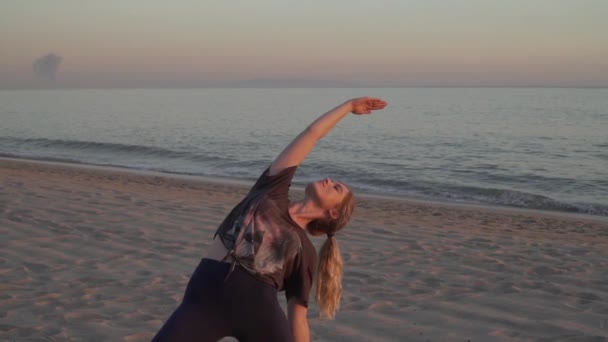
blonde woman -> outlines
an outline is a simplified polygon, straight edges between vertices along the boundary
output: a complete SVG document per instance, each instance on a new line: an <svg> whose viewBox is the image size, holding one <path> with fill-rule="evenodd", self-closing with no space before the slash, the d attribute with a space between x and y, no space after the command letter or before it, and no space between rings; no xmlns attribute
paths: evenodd
<svg viewBox="0 0 608 342"><path fill-rule="evenodd" d="M378 98L364 97L349 100L319 117L294 139L278 156L262 174L246 196L228 215L218 228L208 255L203 258L191 277L182 302L155 336L153 341L216 341L225 336L235 336L240 342L253 341L310 341L307 317L309 298L316 269L316 299L322 316L333 318L338 308L341 294L342 262L335 234L347 224L354 207L354 198L351 189L343 183L327 178L306 185L304 200L289 202L288 190L298 165L306 158L317 142L323 137L342 119L350 113L360 115L384 108L388 103ZM307 234L327 236L318 256ZM277 291L285 291L288 307L287 318L277 299Z"/></svg>

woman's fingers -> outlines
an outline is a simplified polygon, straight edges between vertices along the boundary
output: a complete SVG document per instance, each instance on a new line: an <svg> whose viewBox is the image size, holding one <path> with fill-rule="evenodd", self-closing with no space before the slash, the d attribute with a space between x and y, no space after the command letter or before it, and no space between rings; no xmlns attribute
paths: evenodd
<svg viewBox="0 0 608 342"><path fill-rule="evenodd" d="M375 100L371 100L368 104L371 108L376 109L380 109L384 108L387 104L386 102L378 99L373 99Z"/></svg>
<svg viewBox="0 0 608 342"><path fill-rule="evenodd" d="M387 104L386 101L379 99L374 98L369 101L374 105L379 106L385 106Z"/></svg>

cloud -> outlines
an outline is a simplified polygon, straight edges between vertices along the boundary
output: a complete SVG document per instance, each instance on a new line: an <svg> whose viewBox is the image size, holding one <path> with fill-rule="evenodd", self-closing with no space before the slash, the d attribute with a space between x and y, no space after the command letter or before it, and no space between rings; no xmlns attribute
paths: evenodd
<svg viewBox="0 0 608 342"><path fill-rule="evenodd" d="M49 53L39 58L34 61L32 66L35 74L39 79L54 81L57 71L62 60L62 58L52 53Z"/></svg>

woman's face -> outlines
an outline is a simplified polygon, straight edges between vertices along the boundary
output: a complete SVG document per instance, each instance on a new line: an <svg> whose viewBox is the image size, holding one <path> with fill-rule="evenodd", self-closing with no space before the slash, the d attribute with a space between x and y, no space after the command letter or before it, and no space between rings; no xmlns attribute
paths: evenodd
<svg viewBox="0 0 608 342"><path fill-rule="evenodd" d="M309 183L306 187L305 192L308 197L313 199L321 209L336 209L342 202L347 193L350 191L346 185L340 182L337 182L329 178L324 178L324 179Z"/></svg>

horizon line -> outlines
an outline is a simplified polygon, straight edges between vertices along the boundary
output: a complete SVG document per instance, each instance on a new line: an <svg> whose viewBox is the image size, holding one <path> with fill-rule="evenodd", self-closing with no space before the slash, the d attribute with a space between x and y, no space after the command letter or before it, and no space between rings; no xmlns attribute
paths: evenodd
<svg viewBox="0 0 608 342"><path fill-rule="evenodd" d="M526 88L571 89L607 89L608 85L565 85L561 86L551 85L363 85L341 86L303 86L299 85L285 86L266 86L262 85L258 86L252 85L234 86L209 85L205 86L87 86L79 87L73 86L51 87L46 86L30 87L0 87L0 91L21 90L66 90L123 89L318 89L338 89L387 88Z"/></svg>

